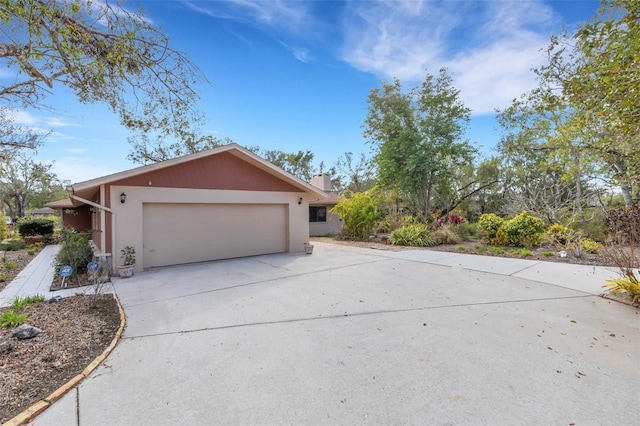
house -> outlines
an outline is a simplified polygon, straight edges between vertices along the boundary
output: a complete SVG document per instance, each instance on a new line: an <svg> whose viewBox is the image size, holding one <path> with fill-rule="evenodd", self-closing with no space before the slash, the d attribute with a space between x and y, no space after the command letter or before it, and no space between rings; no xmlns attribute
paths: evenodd
<svg viewBox="0 0 640 426"><path fill-rule="evenodd" d="M313 176L311 184L315 187L325 192L327 196L326 198L317 198L309 201L309 236L315 236L334 235L338 233L342 225L340 217L330 211L338 202L338 195L331 191L331 178L329 174L323 173Z"/></svg>
<svg viewBox="0 0 640 426"><path fill-rule="evenodd" d="M44 207L39 209L27 210L24 214L29 217L34 217L38 218L47 217L56 214L56 210L50 207Z"/></svg>
<svg viewBox="0 0 640 426"><path fill-rule="evenodd" d="M79 231L92 231L92 239L99 257L107 259L113 269L120 263L120 250L129 245L136 250L136 272L146 268L274 253L304 253L304 245L308 240L308 199L324 199L327 195L317 188L291 175L235 143L75 184L68 187L69 199L47 204L62 211L63 223Z"/></svg>

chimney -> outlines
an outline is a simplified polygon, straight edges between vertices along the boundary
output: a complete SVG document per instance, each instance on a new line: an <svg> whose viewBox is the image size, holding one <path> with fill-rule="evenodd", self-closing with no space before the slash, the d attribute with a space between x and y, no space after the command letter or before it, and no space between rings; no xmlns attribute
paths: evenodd
<svg viewBox="0 0 640 426"><path fill-rule="evenodd" d="M327 173L323 173L312 176L311 185L315 186L315 187L327 192L331 192L331 176Z"/></svg>

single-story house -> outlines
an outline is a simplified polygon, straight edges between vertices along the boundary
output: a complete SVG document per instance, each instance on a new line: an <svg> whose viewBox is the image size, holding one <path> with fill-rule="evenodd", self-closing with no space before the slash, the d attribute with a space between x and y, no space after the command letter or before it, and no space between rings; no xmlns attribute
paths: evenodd
<svg viewBox="0 0 640 426"><path fill-rule="evenodd" d="M312 185L326 193L327 197L313 199L309 201L309 232L310 236L316 236L335 235L340 231L342 224L340 217L334 213L331 213L331 209L338 203L338 195L331 191L331 176L326 173L316 175L312 176Z"/></svg>
<svg viewBox="0 0 640 426"><path fill-rule="evenodd" d="M25 213L26 216L35 217L47 217L56 214L56 210L50 207L42 207L44 208L40 208L31 210L27 210Z"/></svg>
<svg viewBox="0 0 640 426"><path fill-rule="evenodd" d="M236 144L224 146L74 184L68 187L69 199L47 204L49 207L61 209L64 223L79 231L93 230L92 239L99 257L107 259L113 269L121 263L120 251L129 245L136 250L136 271L154 267L274 253L303 253L309 236L308 215L308 200L326 198L325 192L286 172Z"/></svg>

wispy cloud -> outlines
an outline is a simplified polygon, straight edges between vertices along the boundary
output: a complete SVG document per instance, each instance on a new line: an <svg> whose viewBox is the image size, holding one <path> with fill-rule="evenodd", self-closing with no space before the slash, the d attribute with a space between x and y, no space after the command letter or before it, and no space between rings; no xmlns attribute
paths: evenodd
<svg viewBox="0 0 640 426"><path fill-rule="evenodd" d="M298 61L305 63L309 63L313 59L309 49L303 47L299 47L291 46L284 42L280 40L280 44L286 48Z"/></svg>
<svg viewBox="0 0 640 426"><path fill-rule="evenodd" d="M253 24L260 24L279 29L284 29L293 32L299 31L305 24L309 22L309 3L300 1L292 1L274 0L268 1L234 0L206 2L199 2L188 0L184 0L183 3L190 8L198 13L202 13L214 18L238 21Z"/></svg>
<svg viewBox="0 0 640 426"><path fill-rule="evenodd" d="M342 59L357 69L375 74L387 79L395 77L407 82L423 81L426 72L434 74L441 67L448 67L465 103L476 114L488 113L499 107L505 107L511 99L534 87L535 77L530 68L543 64L544 59L540 51L547 43L552 28L558 21L553 9L541 1L536 0L513 2L508 1L452 2L378 0L369 2L351 2L346 6L343 24L344 41Z"/></svg>

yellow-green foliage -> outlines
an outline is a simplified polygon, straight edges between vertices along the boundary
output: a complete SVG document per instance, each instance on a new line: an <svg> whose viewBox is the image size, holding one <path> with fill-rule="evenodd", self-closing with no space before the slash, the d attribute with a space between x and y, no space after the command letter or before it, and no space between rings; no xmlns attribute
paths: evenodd
<svg viewBox="0 0 640 426"><path fill-rule="evenodd" d="M582 239L580 242L584 251L588 253L594 254L598 253L602 246L601 244L592 240L587 238L588 239Z"/></svg>
<svg viewBox="0 0 640 426"><path fill-rule="evenodd" d="M488 213L480 216L478 223L482 237L490 241L495 238L498 231L504 224L504 219L492 213Z"/></svg>
<svg viewBox="0 0 640 426"><path fill-rule="evenodd" d="M6 238L8 227L6 221L6 217L1 211L0 213L0 241L4 240Z"/></svg>
<svg viewBox="0 0 640 426"><path fill-rule="evenodd" d="M512 219L507 221L500 229L504 231L506 235L509 244L516 246L520 246L529 247L539 245L545 230L545 226L541 219L530 215L523 211Z"/></svg>
<svg viewBox="0 0 640 426"><path fill-rule="evenodd" d="M339 216L343 223L343 230L345 237L353 239L362 239L366 238L374 232L376 223L381 219L381 198L375 187L369 191L352 193L350 197L342 199L331 211Z"/></svg>
<svg viewBox="0 0 640 426"><path fill-rule="evenodd" d="M546 233L553 241L562 244L566 244L570 238L572 233L571 229L561 224L555 223L547 227Z"/></svg>
<svg viewBox="0 0 640 426"><path fill-rule="evenodd" d="M494 246L504 246L508 244L508 242L506 234L502 229L498 229L498 230L495 235L495 237L490 239L489 243Z"/></svg>
<svg viewBox="0 0 640 426"><path fill-rule="evenodd" d="M436 240L431 234L427 225L423 224L418 224L414 225L407 225L392 232L389 237L392 244L406 246L431 246L436 244Z"/></svg>
<svg viewBox="0 0 640 426"><path fill-rule="evenodd" d="M634 303L640 299L640 282L633 276L628 276L623 278L608 280L607 284L603 285L604 288L608 288L612 293L628 293L632 298L632 303Z"/></svg>

